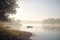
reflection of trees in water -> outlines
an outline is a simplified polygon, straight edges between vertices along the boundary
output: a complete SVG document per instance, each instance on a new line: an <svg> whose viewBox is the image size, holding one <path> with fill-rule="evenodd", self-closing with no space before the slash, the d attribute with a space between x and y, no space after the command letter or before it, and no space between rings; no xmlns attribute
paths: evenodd
<svg viewBox="0 0 60 40"><path fill-rule="evenodd" d="M44 29L51 30L58 30L59 32L60 28L60 25L59 27L55 26L43 26Z"/></svg>

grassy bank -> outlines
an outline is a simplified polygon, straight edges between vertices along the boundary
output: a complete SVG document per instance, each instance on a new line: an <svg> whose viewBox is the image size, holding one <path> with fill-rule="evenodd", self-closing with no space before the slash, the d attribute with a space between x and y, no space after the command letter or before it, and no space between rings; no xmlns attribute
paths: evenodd
<svg viewBox="0 0 60 40"><path fill-rule="evenodd" d="M22 31L14 30L9 29L5 27L4 26L1 22L0 25L0 40L31 40L29 39L32 34L32 33Z"/></svg>

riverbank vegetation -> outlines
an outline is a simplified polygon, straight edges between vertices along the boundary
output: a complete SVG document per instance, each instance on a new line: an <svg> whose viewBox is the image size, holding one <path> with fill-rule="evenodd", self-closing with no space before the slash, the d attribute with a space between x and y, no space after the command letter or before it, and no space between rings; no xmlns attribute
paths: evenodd
<svg viewBox="0 0 60 40"><path fill-rule="evenodd" d="M32 34L32 33L22 31L16 30L12 30L6 27L5 28L2 22L0 22L0 40L31 40L29 39Z"/></svg>

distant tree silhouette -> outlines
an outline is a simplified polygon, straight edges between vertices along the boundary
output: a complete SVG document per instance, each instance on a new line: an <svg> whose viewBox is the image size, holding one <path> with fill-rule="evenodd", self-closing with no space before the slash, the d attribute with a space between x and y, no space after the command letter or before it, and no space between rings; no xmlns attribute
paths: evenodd
<svg viewBox="0 0 60 40"><path fill-rule="evenodd" d="M47 19L46 18L43 22L43 23L50 24L60 24L60 18L55 18L57 19L51 18Z"/></svg>

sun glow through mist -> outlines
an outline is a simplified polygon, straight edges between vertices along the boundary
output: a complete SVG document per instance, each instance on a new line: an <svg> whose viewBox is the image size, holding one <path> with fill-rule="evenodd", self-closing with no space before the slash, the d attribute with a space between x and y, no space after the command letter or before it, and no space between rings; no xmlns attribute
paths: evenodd
<svg viewBox="0 0 60 40"><path fill-rule="evenodd" d="M18 4L20 7L21 8L17 8L17 12L15 16L14 14L15 19L25 20L29 20L38 21L43 20L49 18L59 18L60 17L60 13L59 9L60 7L59 6L59 2L56 0L55 1L53 0L52 1L48 0L43 0L45 1L41 0L18 0Z"/></svg>
<svg viewBox="0 0 60 40"><path fill-rule="evenodd" d="M24 4L23 1L20 0L17 2L19 6L20 7L15 10L17 10L16 14L12 16L10 14L11 19L13 16L17 21L17 19L22 20L28 20L35 21L39 21L43 19L44 18L40 18L39 20L39 15L35 14L34 13L36 12L32 11L31 7L29 10L29 7Z"/></svg>

